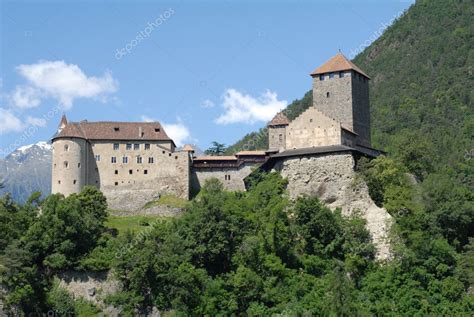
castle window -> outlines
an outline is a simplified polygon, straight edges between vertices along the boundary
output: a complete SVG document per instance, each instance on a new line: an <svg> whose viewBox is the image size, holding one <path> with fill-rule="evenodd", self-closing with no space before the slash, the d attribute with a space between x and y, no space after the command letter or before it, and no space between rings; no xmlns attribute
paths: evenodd
<svg viewBox="0 0 474 317"><path fill-rule="evenodd" d="M141 137L144 137L144 132L141 132Z"/></svg>
<svg viewBox="0 0 474 317"><path fill-rule="evenodd" d="M314 121L312 120L314 119L310 118L310 123Z"/></svg>
<svg viewBox="0 0 474 317"><path fill-rule="evenodd" d="M117 132L120 130L119 127L114 127L114 131Z"/></svg>
<svg viewBox="0 0 474 317"><path fill-rule="evenodd" d="M119 150L119 143L114 143L113 146L114 151L115 150Z"/></svg>
<svg viewBox="0 0 474 317"><path fill-rule="evenodd" d="M123 160L122 160L124 164L127 164L128 162L128 157L123 157Z"/></svg>
<svg viewBox="0 0 474 317"><path fill-rule="evenodd" d="M81 163L78 163L78 168L82 167L81 166Z"/></svg>
<svg viewBox="0 0 474 317"><path fill-rule="evenodd" d="M150 144L145 144L145 150L150 150Z"/></svg>
<svg viewBox="0 0 474 317"><path fill-rule="evenodd" d="M225 180L230 180L231 179L230 175L225 175Z"/></svg>
<svg viewBox="0 0 474 317"><path fill-rule="evenodd" d="M116 163L116 157L114 156L112 157L111 158L111 163Z"/></svg>
<svg viewBox="0 0 474 317"><path fill-rule="evenodd" d="M118 175L118 170L115 170L115 174Z"/></svg>
<svg viewBox="0 0 474 317"><path fill-rule="evenodd" d="M148 163L153 164L154 162L154 158L153 157L149 157Z"/></svg>
<svg viewBox="0 0 474 317"><path fill-rule="evenodd" d="M279 134L279 141L283 141L283 135L281 134Z"/></svg>
<svg viewBox="0 0 474 317"><path fill-rule="evenodd" d="M175 156L175 159L178 159L178 156Z"/></svg>
<svg viewBox="0 0 474 317"><path fill-rule="evenodd" d="M148 174L148 170L145 169L144 172L145 175Z"/></svg>
<svg viewBox="0 0 474 317"><path fill-rule="evenodd" d="M329 78L332 79L334 78L334 73L329 73Z"/></svg>
<svg viewBox="0 0 474 317"><path fill-rule="evenodd" d="M165 154L165 151L162 151L162 154Z"/></svg>
<svg viewBox="0 0 474 317"><path fill-rule="evenodd" d="M142 163L142 157L138 156L137 159L137 163L140 164Z"/></svg>
<svg viewBox="0 0 474 317"><path fill-rule="evenodd" d="M140 146L139 144L134 144L134 150L139 150Z"/></svg>
<svg viewBox="0 0 474 317"><path fill-rule="evenodd" d="M159 128L155 128L155 132L158 132L156 133L160 132L160 129Z"/></svg>
<svg viewBox="0 0 474 317"><path fill-rule="evenodd" d="M343 78L344 76L344 72L340 71L342 72L339 72L339 78Z"/></svg>
<svg viewBox="0 0 474 317"><path fill-rule="evenodd" d="M73 180L73 184L76 184L78 182L75 180Z"/></svg>
<svg viewBox="0 0 474 317"><path fill-rule="evenodd" d="M61 182L62 181L58 180L58 184L61 184Z"/></svg>
<svg viewBox="0 0 474 317"><path fill-rule="evenodd" d="M55 162L54 167L56 167L56 163Z"/></svg>
<svg viewBox="0 0 474 317"><path fill-rule="evenodd" d="M330 96L330 92L327 92L326 95L327 98L331 97Z"/></svg>
<svg viewBox="0 0 474 317"><path fill-rule="evenodd" d="M100 155L95 155L95 159L96 161L100 161Z"/></svg>
<svg viewBox="0 0 474 317"><path fill-rule="evenodd" d="M132 148L132 144L126 144L126 150L131 150Z"/></svg>
<svg viewBox="0 0 474 317"><path fill-rule="evenodd" d="M68 161L64 161L64 167L67 168L68 168Z"/></svg>
<svg viewBox="0 0 474 317"><path fill-rule="evenodd" d="M325 80L324 79L324 74L323 74L319 75L320 82L321 81Z"/></svg>
<svg viewBox="0 0 474 317"><path fill-rule="evenodd" d="M67 151L69 150L69 146L67 145L64 146L64 151L68 152Z"/></svg>
<svg viewBox="0 0 474 317"><path fill-rule="evenodd" d="M115 182L114 185L117 186L118 186L118 182Z"/></svg>
<svg viewBox="0 0 474 317"><path fill-rule="evenodd" d="M129 171L130 176L132 173L133 175L133 170L131 168Z"/></svg>

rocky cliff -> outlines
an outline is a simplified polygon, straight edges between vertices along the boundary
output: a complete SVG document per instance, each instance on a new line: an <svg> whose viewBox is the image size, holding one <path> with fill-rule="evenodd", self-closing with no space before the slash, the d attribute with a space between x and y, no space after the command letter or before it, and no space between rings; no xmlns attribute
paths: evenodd
<svg viewBox="0 0 474 317"><path fill-rule="evenodd" d="M294 199L301 195L317 196L332 209L341 208L343 215L349 215L355 212L360 212L367 221L367 228L371 233L377 249L377 259L386 260L390 258L390 245L388 236L392 218L386 210L377 206L370 197L367 186L354 170L355 160L351 154L332 154L322 156L287 158L277 163L273 169L280 172L282 176L288 180L288 189L290 197Z"/></svg>

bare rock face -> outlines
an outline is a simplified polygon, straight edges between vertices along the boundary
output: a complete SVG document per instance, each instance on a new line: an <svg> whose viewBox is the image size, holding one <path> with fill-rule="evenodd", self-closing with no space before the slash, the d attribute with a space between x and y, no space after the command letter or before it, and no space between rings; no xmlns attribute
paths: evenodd
<svg viewBox="0 0 474 317"><path fill-rule="evenodd" d="M274 169L280 172L282 176L288 180L288 190L291 198L295 199L301 195L315 196L325 203L332 209L341 208L343 215L351 215L358 210L367 221L367 228L370 232L377 250L376 256L378 260L387 260L391 257L388 235L392 221L392 217L386 210L375 205L369 195L367 185L358 177L354 170L355 162L352 154L341 153L314 157L292 158L285 159L275 165Z"/></svg>
<svg viewBox="0 0 474 317"><path fill-rule="evenodd" d="M58 277L60 287L68 291L75 299L80 297L89 301L95 304L109 312L108 316L113 316L118 315L113 313L113 307L106 307L103 301L107 295L116 293L121 290L121 286L118 280L115 279L110 272L87 272L68 271L61 273Z"/></svg>

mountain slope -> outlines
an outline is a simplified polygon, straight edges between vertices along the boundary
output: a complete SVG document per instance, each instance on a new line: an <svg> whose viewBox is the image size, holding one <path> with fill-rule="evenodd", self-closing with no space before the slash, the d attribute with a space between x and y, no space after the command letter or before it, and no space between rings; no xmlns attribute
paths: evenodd
<svg viewBox="0 0 474 317"><path fill-rule="evenodd" d="M51 146L45 142L38 142L37 144L33 144L21 147L11 153L3 159L0 159L0 176L4 183L4 188L0 190L0 195L7 192L11 193L14 200L18 202L25 202L30 195L35 191L39 191L46 195L50 194L51 190L51 157L52 155Z"/></svg>
<svg viewBox="0 0 474 317"><path fill-rule="evenodd" d="M473 1L437 1L418 1L401 17L375 42L355 58L354 62L372 77L370 90L373 145L389 152L393 155L402 159L417 176L422 177L439 166L464 161L474 147L473 73L474 69L473 30ZM239 150L243 145L264 150L267 146L267 137L265 133L257 134L256 143L254 133L246 136L229 148L229 152ZM291 116L296 116L312 104L311 96L309 91L303 99L294 102L287 107Z"/></svg>

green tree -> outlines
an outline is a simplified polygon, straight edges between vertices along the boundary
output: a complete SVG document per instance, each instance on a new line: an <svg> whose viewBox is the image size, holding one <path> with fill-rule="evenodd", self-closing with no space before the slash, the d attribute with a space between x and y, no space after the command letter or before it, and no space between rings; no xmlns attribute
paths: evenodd
<svg viewBox="0 0 474 317"><path fill-rule="evenodd" d="M205 154L212 155L222 155L225 151L226 153L226 148L225 144L219 143L217 141L213 141L211 147L209 147L206 151L205 149Z"/></svg>

